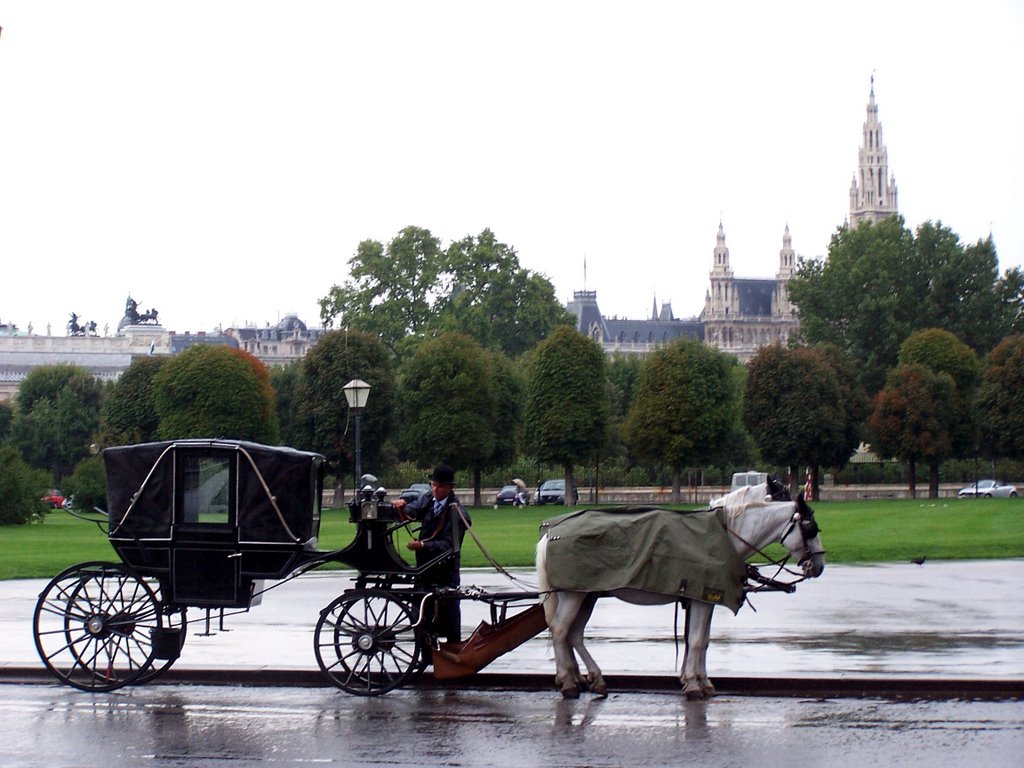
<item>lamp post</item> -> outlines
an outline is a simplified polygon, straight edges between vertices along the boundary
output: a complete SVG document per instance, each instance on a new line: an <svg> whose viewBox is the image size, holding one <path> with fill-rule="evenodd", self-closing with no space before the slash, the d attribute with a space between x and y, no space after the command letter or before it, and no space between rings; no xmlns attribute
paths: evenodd
<svg viewBox="0 0 1024 768"><path fill-rule="evenodd" d="M361 473L361 411L366 405L368 398L370 387L366 382L360 379L353 379L346 384L343 389L348 405L354 416L355 436L354 473L356 497L358 497Z"/></svg>

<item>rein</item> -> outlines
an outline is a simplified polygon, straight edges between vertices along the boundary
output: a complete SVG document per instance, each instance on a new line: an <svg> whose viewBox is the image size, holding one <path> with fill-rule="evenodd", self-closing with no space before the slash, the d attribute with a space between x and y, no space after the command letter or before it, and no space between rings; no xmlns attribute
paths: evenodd
<svg viewBox="0 0 1024 768"><path fill-rule="evenodd" d="M536 591L538 587L515 576L498 563L490 553L476 534L462 507L458 504L458 511L459 517L463 525L474 541L477 545L484 557L492 566L497 571L502 574L512 582L521 584L527 587L532 591Z"/></svg>
<svg viewBox="0 0 1024 768"><path fill-rule="evenodd" d="M766 589L784 591L788 593L795 591L797 584L810 578L807 574L797 572L788 567L788 563L792 556L787 549L785 555L780 558L773 558L767 554L763 547L759 547L738 534L735 530L726 525L727 532L749 548L753 554L758 554L766 560L766 564L777 568L774 577L766 577L761 575L757 566L747 564L747 580L757 582L759 586L746 588L748 592L758 592ZM807 540L804 521L799 512L795 512L778 540L781 545L799 523L800 531L806 548ZM778 581L776 577L782 573L795 577L793 581L785 582ZM807 559L818 554L825 554L824 551L807 551ZM808 527L813 526L815 531L812 537L817 534L817 526L812 519Z"/></svg>

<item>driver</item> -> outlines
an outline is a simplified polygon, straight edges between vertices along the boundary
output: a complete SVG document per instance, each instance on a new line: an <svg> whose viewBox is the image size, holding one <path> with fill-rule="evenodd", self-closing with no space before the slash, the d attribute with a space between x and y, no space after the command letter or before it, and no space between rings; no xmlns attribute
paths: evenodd
<svg viewBox="0 0 1024 768"><path fill-rule="evenodd" d="M465 532L465 526L471 524L469 515L454 494L455 476L454 470L449 465L441 464L435 467L430 477L431 490L410 502L398 498L393 504L401 518L421 521L420 537L407 542L407 547L415 552L417 566L421 567L438 557L455 549L456 545L453 536L453 527L458 533L458 545L460 549ZM428 568L417 577L417 584L426 587L458 587L460 583L460 554L457 550L454 555ZM448 642L459 642L461 638L461 612L459 599L442 599L437 601L437 617L433 625L438 636L444 636Z"/></svg>

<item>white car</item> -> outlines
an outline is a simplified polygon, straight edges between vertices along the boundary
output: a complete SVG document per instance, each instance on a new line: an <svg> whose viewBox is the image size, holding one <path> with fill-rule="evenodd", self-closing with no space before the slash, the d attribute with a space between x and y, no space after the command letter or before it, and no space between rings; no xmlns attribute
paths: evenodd
<svg viewBox="0 0 1024 768"><path fill-rule="evenodd" d="M963 498L982 497L986 498L997 497L1002 498L1015 497L1018 496L1016 486L1005 484L998 480L988 479L976 481L978 483L969 485L959 490L957 494L959 498Z"/></svg>

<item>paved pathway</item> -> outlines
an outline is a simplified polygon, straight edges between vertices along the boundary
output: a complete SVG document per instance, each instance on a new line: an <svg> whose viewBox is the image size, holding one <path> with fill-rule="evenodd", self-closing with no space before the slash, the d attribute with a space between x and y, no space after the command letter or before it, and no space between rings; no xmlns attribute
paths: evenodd
<svg viewBox="0 0 1024 768"><path fill-rule="evenodd" d="M890 676L1024 680L1024 605L1018 595L1024 580L1023 559L1004 561L931 562L922 565L828 566L822 578L800 584L795 594L759 594L735 616L722 609L716 612L708 664L712 677L815 677ZM351 573L315 571L266 592L260 605L227 620L228 631L206 637L198 635L201 613L190 610L190 633L175 669L232 669L317 670L311 639L320 609L351 584ZM600 601L588 630L590 649L607 674L674 675L678 665L672 606L636 607L612 599ZM0 581L0 670L41 666L33 644L32 617L36 599L46 580ZM549 644L543 634L490 664L486 672L554 673ZM492 571L464 570L463 584L504 591L515 587ZM467 632L487 615L484 603L465 602L463 621ZM532 583L532 572L518 569L515 574Z"/></svg>

